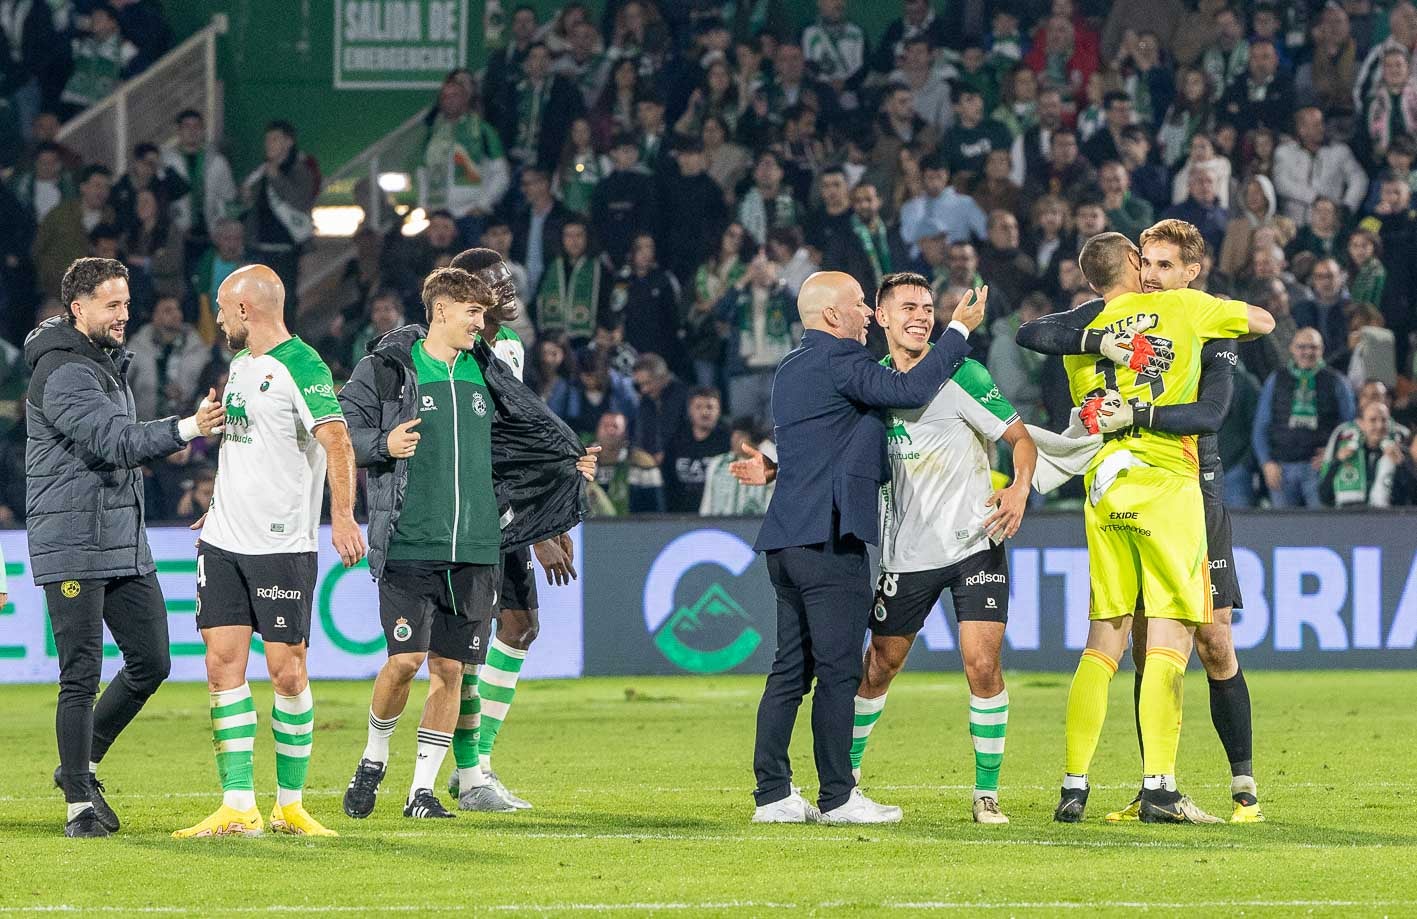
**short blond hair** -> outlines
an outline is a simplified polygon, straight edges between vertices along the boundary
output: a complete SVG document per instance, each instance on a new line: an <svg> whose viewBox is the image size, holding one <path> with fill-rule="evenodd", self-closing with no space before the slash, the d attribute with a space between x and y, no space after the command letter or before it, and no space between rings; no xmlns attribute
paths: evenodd
<svg viewBox="0 0 1417 919"><path fill-rule="evenodd" d="M1196 226L1186 221L1172 218L1162 220L1142 232L1140 241L1143 248L1151 242L1168 243L1175 245L1179 251L1182 265L1198 265L1202 263L1207 250L1206 242Z"/></svg>

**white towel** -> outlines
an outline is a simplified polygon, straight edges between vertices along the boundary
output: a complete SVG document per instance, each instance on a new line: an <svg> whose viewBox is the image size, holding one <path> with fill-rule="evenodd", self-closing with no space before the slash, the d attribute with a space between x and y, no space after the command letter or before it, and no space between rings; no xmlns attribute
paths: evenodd
<svg viewBox="0 0 1417 919"><path fill-rule="evenodd" d="M1083 473L1103 443L1102 435L1088 435L1078 420L1075 408L1072 423L1061 435L1033 425L1026 426L1037 447L1038 457L1032 484L1041 494L1051 492L1075 476Z"/></svg>

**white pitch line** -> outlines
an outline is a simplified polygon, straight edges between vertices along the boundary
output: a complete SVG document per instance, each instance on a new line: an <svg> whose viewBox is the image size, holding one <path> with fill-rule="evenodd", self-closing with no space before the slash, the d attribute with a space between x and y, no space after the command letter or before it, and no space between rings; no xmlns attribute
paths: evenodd
<svg viewBox="0 0 1417 919"><path fill-rule="evenodd" d="M349 905L337 904L313 905L280 904L223 908L217 912L231 914L340 913L479 912L539 913L566 912L741 910L825 910L846 908L913 911L1006 910L1042 909L1053 910L1092 910L1101 908L1182 910L1252 908L1372 908L1417 906L1417 900L1263 899L1234 899L1199 901L891 901L871 903L844 901L805 903L740 900L689 902L563 903L545 904L495 904L472 906L442 903L430 904ZM130 907L57 904L10 907L0 907L0 913L37 914L50 913L183 914L191 912L188 906L156 906Z"/></svg>
<svg viewBox="0 0 1417 919"><path fill-rule="evenodd" d="M853 845L864 841L860 835L813 835L812 831L788 830L776 833L769 831L761 835L641 833L546 832L519 832L513 829L479 826L478 835L496 835L515 839L656 841L734 843L755 842L805 844ZM1147 840L1065 840L990 838L909 838L910 845L921 845L998 847L1002 846L1055 848L1138 849L1203 851L1222 849L1255 851L1254 842L1224 842L1208 835L1196 837L1195 842L1182 842ZM1273 848L1310 849L1327 850L1405 848L1410 846L1385 843L1355 844L1278 843ZM378 838L407 839L449 838L449 834L433 831L396 831L382 834ZM870 837L871 842L885 842L888 837ZM906 837L889 837L904 841Z"/></svg>
<svg viewBox="0 0 1417 919"><path fill-rule="evenodd" d="M746 797L751 794L751 786L661 786L632 789L635 794L724 794L741 793ZM143 792L114 792L105 794L111 800L158 800L212 797L219 796L219 789L207 791L153 793ZM880 791L965 791L974 789L974 784L941 784L916 783L912 784L869 784L862 787ZM518 786L522 791L533 796L594 795L604 797L608 791L605 787L589 787L569 789L549 786ZM1266 796L1275 790L1332 789L1338 788L1339 782L1301 782L1289 783L1267 782L1265 786ZM55 801L60 793L56 790L51 794L19 795L0 795L0 802ZM1017 784L1004 786L1003 791L1057 791L1057 784ZM1364 782L1364 788L1417 789L1417 782ZM1124 783L1093 783L1091 787L1097 790L1136 790L1136 782ZM1229 790L1229 783L1188 783L1188 788L1202 791ZM341 795L345 789L339 788L306 788L306 795Z"/></svg>

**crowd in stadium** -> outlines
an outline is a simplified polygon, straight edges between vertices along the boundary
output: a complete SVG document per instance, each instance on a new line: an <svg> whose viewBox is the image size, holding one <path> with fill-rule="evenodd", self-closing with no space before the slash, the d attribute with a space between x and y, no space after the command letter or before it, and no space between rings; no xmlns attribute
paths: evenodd
<svg viewBox="0 0 1417 919"><path fill-rule="evenodd" d="M818 268L848 271L871 297L885 274L915 270L934 284L939 334L963 291L987 283L990 315L970 341L1024 420L1061 431L1072 407L1060 361L1019 349L1013 335L1022 322L1093 298L1075 263L1081 242L1109 228L1134 238L1157 218L1178 217L1197 225L1211 248L1196 287L1266 307L1277 319L1276 333L1241 347L1234 401L1220 437L1228 504L1314 507L1417 504L1413 339L1417 319L1417 10L1409 0L1226 5L1225 0L1019 3L902 1L902 16L872 45L843 0L818 0L818 19L798 33L781 26L775 2L612 1L602 16L570 2L549 22L518 6L484 69L451 72L428 110L412 178L427 227L414 234L361 227L333 316L303 312L295 291L322 171L297 145L298 123L271 121L262 163L231 164L208 144L200 112L173 113L176 140L164 148L139 144L121 177L53 142L80 100L30 38L32 29L76 29L58 14L84 10L86 33L72 33L74 75L90 43L118 43L95 54L129 71L161 50L146 2L0 4L0 50L8 52L1 106L0 283L0 401L15 408L0 421L0 526L23 519L23 335L58 310L58 277L77 255L119 256L134 275L133 381L143 418L183 412L221 378L230 355L215 338L214 290L243 261L270 264L286 283L290 317L340 377L379 333L421 318L420 281L466 246L486 245L511 260L526 309L515 328L527 344L527 381L585 440L602 443L598 512L762 513L767 495L735 486L726 464L742 445L769 439L771 376L798 338L796 290ZM155 519L196 519L210 498L212 473L201 446L149 470L149 513Z"/></svg>

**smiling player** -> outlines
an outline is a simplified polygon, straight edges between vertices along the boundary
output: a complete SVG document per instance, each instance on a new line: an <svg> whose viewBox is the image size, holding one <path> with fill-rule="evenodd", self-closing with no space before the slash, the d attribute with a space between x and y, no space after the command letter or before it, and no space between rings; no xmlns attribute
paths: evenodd
<svg viewBox="0 0 1417 919"><path fill-rule="evenodd" d="M1249 691L1234 651L1231 629L1233 609L1244 606L1235 569L1230 518L1222 494L1224 476L1216 434L1228 411L1233 391L1233 373L1238 357L1234 339L1220 339L1204 344L1197 401L1188 405L1128 407L1106 420L1099 430L1121 430L1130 414L1132 424L1181 435L1199 435L1200 481L1203 499L1215 620L1196 628L1195 647L1208 676L1212 721L1224 747L1232 770L1233 823L1262 822L1253 770L1251 708ZM1165 219L1142 233L1141 280L1143 293L1186 289L1199 273L1206 246L1193 224ZM1101 299L1025 324L1017 334L1020 345L1045 354L1080 353L1084 328L1102 310ZM1134 696L1138 702L1145 665L1146 618L1139 615L1134 619L1132 646L1136 670ZM1136 820L1140 809L1140 795L1127 807L1106 817L1113 822Z"/></svg>

